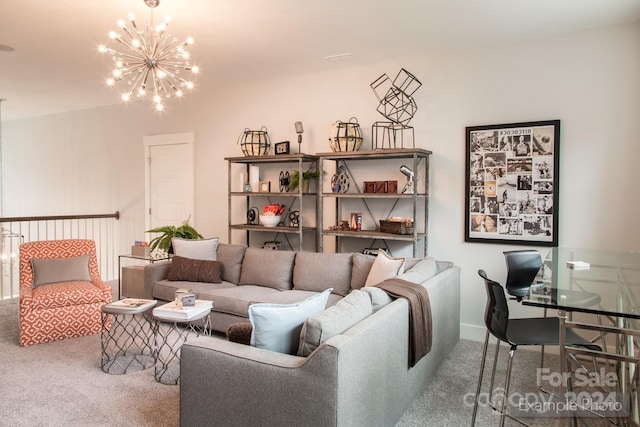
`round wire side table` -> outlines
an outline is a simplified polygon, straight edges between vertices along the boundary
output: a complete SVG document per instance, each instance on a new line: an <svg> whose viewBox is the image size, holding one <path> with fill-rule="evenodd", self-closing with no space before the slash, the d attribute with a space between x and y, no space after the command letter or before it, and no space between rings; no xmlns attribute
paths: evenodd
<svg viewBox="0 0 640 427"><path fill-rule="evenodd" d="M123 374L145 370L155 365L154 336L154 327L151 310L156 304L157 300L150 300L127 298L107 304L102 307L101 349L101 367L103 372L111 374Z"/></svg>

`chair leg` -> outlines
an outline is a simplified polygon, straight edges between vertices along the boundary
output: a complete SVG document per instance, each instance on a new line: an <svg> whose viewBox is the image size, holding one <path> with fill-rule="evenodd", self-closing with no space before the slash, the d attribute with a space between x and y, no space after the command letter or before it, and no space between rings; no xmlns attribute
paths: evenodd
<svg viewBox="0 0 640 427"><path fill-rule="evenodd" d="M505 378L504 397L502 403L500 425L500 427L504 427L506 416L507 406L507 402L509 398L509 392L510 380L513 358L515 353L516 347L512 346L509 352L509 356L507 370Z"/></svg>
<svg viewBox="0 0 640 427"><path fill-rule="evenodd" d="M493 402L494 382L499 354L500 344L500 340L498 340L496 344L496 348L495 351L491 377L490 384L490 399L489 397L490 402ZM496 409L495 406L494 409Z"/></svg>
<svg viewBox="0 0 640 427"><path fill-rule="evenodd" d="M490 334L489 330L487 330L484 344L479 376L475 397L474 407L472 416L471 427L475 426L475 422L477 413L479 396L480 394L485 366L486 358L487 351L489 342Z"/></svg>

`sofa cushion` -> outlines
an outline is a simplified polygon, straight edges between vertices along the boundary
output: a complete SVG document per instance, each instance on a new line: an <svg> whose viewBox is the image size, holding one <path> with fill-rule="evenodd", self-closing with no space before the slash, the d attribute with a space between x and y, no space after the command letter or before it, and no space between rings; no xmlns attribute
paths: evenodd
<svg viewBox="0 0 640 427"><path fill-rule="evenodd" d="M295 354L299 344L300 332L305 321L309 316L324 311L331 288L323 292L306 299L300 303L283 305L264 303L252 304L249 308L249 318L253 328L251 336L251 345L260 348L282 353Z"/></svg>
<svg viewBox="0 0 640 427"><path fill-rule="evenodd" d="M370 286L361 288L361 291L366 292L369 296L371 300L373 314L381 308L393 301L393 300L385 291L378 287L374 286Z"/></svg>
<svg viewBox="0 0 640 427"><path fill-rule="evenodd" d="M292 288L292 275L294 260L297 252L291 251L268 250L248 247L245 253L240 278L239 285L255 285L268 287L280 290L287 290Z"/></svg>
<svg viewBox="0 0 640 427"><path fill-rule="evenodd" d="M365 284L367 277L374 262L376 257L371 255L367 255L359 253L352 253L352 271L350 285L351 289L358 289L362 288Z"/></svg>
<svg viewBox="0 0 640 427"><path fill-rule="evenodd" d="M32 284L33 288L46 284L76 281L82 281L91 282L91 277L89 267L89 254L76 257L60 258L43 258L45 259L34 258L30 259L33 275L33 282Z"/></svg>
<svg viewBox="0 0 640 427"><path fill-rule="evenodd" d="M222 243L218 245L217 252L217 260L223 264L222 273L222 278L223 280L237 285L240 280L241 269L244 256L247 248L245 245L231 244L226 244Z"/></svg>
<svg viewBox="0 0 640 427"><path fill-rule="evenodd" d="M398 278L408 281L413 283L420 284L433 277L438 273L438 269L437 264L434 258L430 257L427 257L417 262L413 267L398 275Z"/></svg>
<svg viewBox="0 0 640 427"><path fill-rule="evenodd" d="M216 259L216 253L219 242L219 238L218 237L206 239L188 239L172 237L172 243L174 254L186 258L215 261Z"/></svg>
<svg viewBox="0 0 640 427"><path fill-rule="evenodd" d="M293 289L321 292L329 288L333 288L336 294L344 296L349 293L352 267L351 254L345 253L330 253L298 252L295 258L295 262L293 272Z"/></svg>
<svg viewBox="0 0 640 427"><path fill-rule="evenodd" d="M191 292L195 293L197 299L211 299L202 296L208 294L214 290L237 287L237 285L224 281L220 283L191 282L185 281L171 281L164 279L155 283L152 290L152 296L153 298L165 301L173 301L175 298L175 291L179 289L190 289Z"/></svg>
<svg viewBox="0 0 640 427"><path fill-rule="evenodd" d="M366 292L359 290L354 290L335 305L317 314L309 316L304 323L300 337L298 352L298 356L307 356L314 350L327 340L334 336L342 333L350 328L368 316L372 314L372 306L370 297Z"/></svg>
<svg viewBox="0 0 640 427"><path fill-rule="evenodd" d="M402 272L402 269L405 262L405 257L397 258L391 258L384 250L380 250L373 264L365 282L365 286L373 286L387 279L395 277Z"/></svg>
<svg viewBox="0 0 640 427"><path fill-rule="evenodd" d="M168 281L184 281L197 282L218 283L222 283L221 274L222 264L217 261L212 261L186 258L179 256L173 256L171 264L167 277Z"/></svg>
<svg viewBox="0 0 640 427"><path fill-rule="evenodd" d="M248 317L248 309L251 304L255 302L262 302L272 294L278 294L281 292L269 287L250 285L237 286L221 289L212 289L199 295L198 298L211 300L214 302L212 311L217 312L227 313L243 317Z"/></svg>

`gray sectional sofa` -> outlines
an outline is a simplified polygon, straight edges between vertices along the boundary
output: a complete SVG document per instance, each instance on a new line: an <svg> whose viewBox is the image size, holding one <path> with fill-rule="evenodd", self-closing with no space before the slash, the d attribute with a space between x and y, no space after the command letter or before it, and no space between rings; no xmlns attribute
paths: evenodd
<svg viewBox="0 0 640 427"><path fill-rule="evenodd" d="M426 386L440 365L459 340L460 304L460 269L448 262L407 259L404 269L406 279L417 283L424 274L427 278L419 283L427 289L431 307L432 346L430 352L411 367L409 363L409 305L406 299L391 300L380 288L363 287L376 258L359 254L338 254L263 250L235 245L219 244L216 257L222 265L222 283L179 282L166 279L171 262L156 262L145 267L145 290L147 298L172 300L175 288L190 287L200 299L213 300L211 319L214 331L225 332L232 323L248 322L249 305L256 303L292 304L333 287L325 311L308 317L303 327L298 354L284 354L213 337L190 338L181 349L180 422L182 426L213 425L245 426L250 425L273 426L297 425L322 426L393 426ZM350 312L361 311L364 303L368 312L349 323Z"/></svg>

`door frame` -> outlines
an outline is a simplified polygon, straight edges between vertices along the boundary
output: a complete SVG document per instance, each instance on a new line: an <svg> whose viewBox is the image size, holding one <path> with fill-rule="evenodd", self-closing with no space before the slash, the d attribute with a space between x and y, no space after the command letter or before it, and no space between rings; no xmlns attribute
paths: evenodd
<svg viewBox="0 0 640 427"><path fill-rule="evenodd" d="M185 133L179 133L158 135L144 136L143 139L145 162L145 225L145 230L150 229L150 214L151 204L150 183L151 179L150 175L151 171L150 164L150 150L152 146L175 145L186 145L188 152L188 157L191 163L190 167L191 173L189 177L191 190L192 193L190 198L191 208L191 214L190 223L195 224L194 202L195 198L194 177L194 143L195 137L193 132L187 132Z"/></svg>

